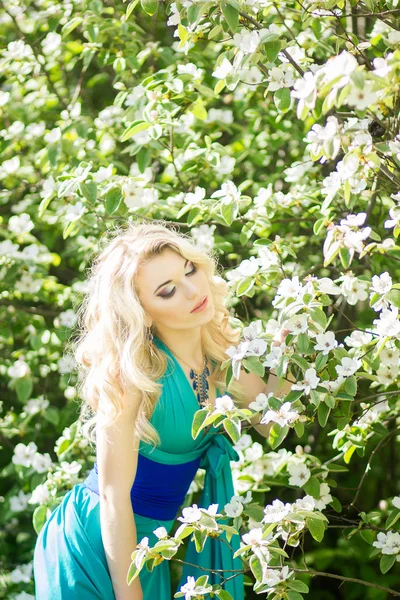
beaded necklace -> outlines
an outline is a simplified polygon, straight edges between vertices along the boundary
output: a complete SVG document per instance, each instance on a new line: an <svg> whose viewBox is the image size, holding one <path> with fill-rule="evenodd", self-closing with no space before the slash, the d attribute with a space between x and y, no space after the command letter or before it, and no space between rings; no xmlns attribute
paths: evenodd
<svg viewBox="0 0 400 600"><path fill-rule="evenodd" d="M170 351L173 354L178 358L185 364L190 367L190 378L192 381L192 386L195 393L200 406L203 407L206 405L209 399L208 391L209 389L209 384L207 378L210 374L207 362L207 357L204 353L203 360L203 365L202 370L198 371L196 370L181 357L174 352L161 340L162 342Z"/></svg>

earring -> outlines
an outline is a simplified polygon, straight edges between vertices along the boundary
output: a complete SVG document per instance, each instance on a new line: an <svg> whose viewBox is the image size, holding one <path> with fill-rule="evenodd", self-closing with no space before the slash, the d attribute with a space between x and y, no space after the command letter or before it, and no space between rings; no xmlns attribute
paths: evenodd
<svg viewBox="0 0 400 600"><path fill-rule="evenodd" d="M148 327L148 339L151 343L153 341L154 337L154 336L151 330L151 327Z"/></svg>

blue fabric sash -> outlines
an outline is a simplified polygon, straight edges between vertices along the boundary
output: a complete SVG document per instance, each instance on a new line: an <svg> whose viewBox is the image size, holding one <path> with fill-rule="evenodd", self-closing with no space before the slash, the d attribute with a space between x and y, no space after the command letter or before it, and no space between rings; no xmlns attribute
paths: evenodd
<svg viewBox="0 0 400 600"><path fill-rule="evenodd" d="M167 520L174 519L196 474L201 462L201 456L191 461L180 464L162 464L152 460L139 453L137 470L134 483L130 493L133 513L158 520ZM83 484L99 496L98 475L98 465L96 462Z"/></svg>

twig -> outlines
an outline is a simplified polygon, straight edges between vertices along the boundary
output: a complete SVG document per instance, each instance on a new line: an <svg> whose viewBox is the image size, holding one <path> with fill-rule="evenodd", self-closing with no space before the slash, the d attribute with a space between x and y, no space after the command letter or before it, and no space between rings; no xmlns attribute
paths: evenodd
<svg viewBox="0 0 400 600"><path fill-rule="evenodd" d="M362 486L366 476L368 472L373 458L379 449L394 435L400 430L400 427L399 427L390 432L384 437L380 441L371 453L370 457L364 471L359 484L357 488L356 494L353 500L348 506L356 508L355 503L358 498Z"/></svg>
<svg viewBox="0 0 400 600"><path fill-rule="evenodd" d="M303 69L299 66L285 49L280 50L282 53L292 65L299 74L303 77L304 73ZM239 15L250 22L258 29L262 29L262 25L257 21L247 14L242 11L239 11Z"/></svg>

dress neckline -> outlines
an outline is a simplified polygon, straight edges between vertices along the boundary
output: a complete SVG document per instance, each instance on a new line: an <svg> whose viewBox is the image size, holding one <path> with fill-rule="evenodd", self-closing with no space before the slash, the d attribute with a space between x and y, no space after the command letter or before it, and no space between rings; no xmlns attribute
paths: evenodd
<svg viewBox="0 0 400 600"><path fill-rule="evenodd" d="M195 400L197 406L201 409L197 396L187 376L179 362L175 356L172 352L158 336L154 334L154 340L157 340L163 347L168 354L173 360L177 366L179 371L180 371L192 393L192 395ZM216 386L216 397L220 396L219 395L219 390ZM212 359L209 360L213 363Z"/></svg>

